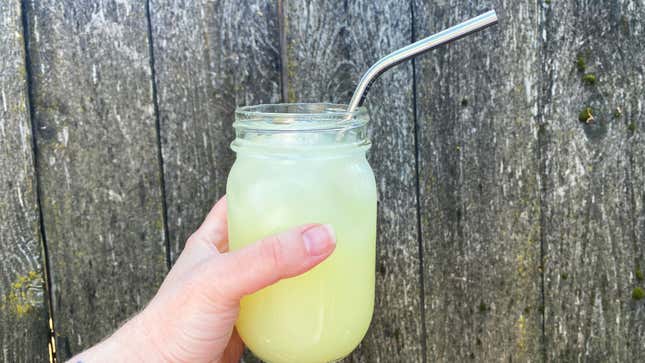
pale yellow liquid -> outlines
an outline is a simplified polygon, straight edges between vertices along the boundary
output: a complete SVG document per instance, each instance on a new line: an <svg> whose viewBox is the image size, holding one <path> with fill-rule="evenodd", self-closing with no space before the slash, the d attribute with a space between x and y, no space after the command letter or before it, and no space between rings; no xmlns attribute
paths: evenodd
<svg viewBox="0 0 645 363"><path fill-rule="evenodd" d="M289 160L257 157L240 153L229 176L227 188L230 248L234 251L263 237L306 223L330 223L337 234L337 248L328 259L304 275L282 281L242 299L240 315L236 327L244 342L253 353L264 361L274 363L321 363L334 361L347 355L359 344L368 329L373 311L374 293L376 216L376 189L373 174L364 156L364 150L334 158L306 158Z"/></svg>

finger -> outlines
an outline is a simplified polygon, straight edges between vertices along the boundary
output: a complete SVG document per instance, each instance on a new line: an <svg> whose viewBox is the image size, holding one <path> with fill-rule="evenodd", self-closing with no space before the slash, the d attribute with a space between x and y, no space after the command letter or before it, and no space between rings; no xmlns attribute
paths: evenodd
<svg viewBox="0 0 645 363"><path fill-rule="evenodd" d="M223 298L233 302L239 301L242 296L249 294L274 283L281 279L295 276L306 272L321 262L333 252L336 242L334 232L330 225L310 224L293 229L264 239L240 250L223 255L214 266L216 270L212 276L217 276L218 292L224 295Z"/></svg>
<svg viewBox="0 0 645 363"><path fill-rule="evenodd" d="M226 216L226 199L224 196L214 205L202 224L188 239L185 246L180 255L175 261L171 270L164 281L163 286L172 285L178 281L186 278L186 276L192 269L203 261L218 255L222 252L225 252L228 247L228 238Z"/></svg>
<svg viewBox="0 0 645 363"><path fill-rule="evenodd" d="M214 205L200 226L193 234L191 238L216 246L217 250L221 253L228 251L228 237L227 214L227 205L226 196L224 196Z"/></svg>

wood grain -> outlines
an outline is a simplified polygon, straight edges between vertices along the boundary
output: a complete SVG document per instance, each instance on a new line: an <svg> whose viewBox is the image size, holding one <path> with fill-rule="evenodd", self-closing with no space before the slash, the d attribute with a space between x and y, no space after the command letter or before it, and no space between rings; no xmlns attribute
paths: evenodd
<svg viewBox="0 0 645 363"><path fill-rule="evenodd" d="M276 2L256 1L199 1L190 3L152 0L150 9L154 50L166 192L171 259L175 260L189 235L197 228L216 200L225 193L227 175L235 156L229 146L234 137L232 126L235 108L240 105L279 102L280 94L279 42L277 9Z"/></svg>
<svg viewBox="0 0 645 363"><path fill-rule="evenodd" d="M359 362L568 361L637 362L645 355L645 301L637 292L645 287L645 0L575 1L429 1L216 0L127 2L123 1L25 1L34 117L30 119L20 0L0 1L0 361L47 361L48 323L36 182L39 175L44 228L47 239L59 358L64 359L101 339L146 303L166 274L166 252L173 262L214 201L224 193L227 174L232 163L233 111L239 105L284 101L348 102L358 77L381 55L494 7L500 15L500 25L391 69L372 88L366 104L370 113L373 146L369 156L379 186L379 226L376 311L365 342L345 361ZM169 242L164 237L164 202L167 208ZM31 122L34 126L37 154L33 155Z"/></svg>
<svg viewBox="0 0 645 363"><path fill-rule="evenodd" d="M645 137L645 36L645 1L576 2L565 1L543 9L545 42L544 87L541 97L545 138L543 160L545 231L545 291L547 355L549 361L637 362L645 356L645 300L636 300L631 296L636 288L645 288L643 278L645 242ZM580 115L587 107L591 108L592 121L586 114Z"/></svg>
<svg viewBox="0 0 645 363"><path fill-rule="evenodd" d="M542 307L540 261L540 199L537 109L539 76L538 9L536 4L514 1L471 2L449 1L440 2L416 0L414 12L417 38L430 35L493 8L498 12L501 24L418 58L416 72L420 165L419 170L424 266L427 361L458 362L470 360L485 362L496 361L540 361Z"/></svg>
<svg viewBox="0 0 645 363"><path fill-rule="evenodd" d="M47 345L49 336L48 318L43 270L42 241L40 233L31 127L29 113L26 69L21 6L20 1L2 1L0 5L0 109L0 335L0 362L26 362L45 361L49 358Z"/></svg>
<svg viewBox="0 0 645 363"><path fill-rule="evenodd" d="M99 341L131 315L143 307L156 290L166 271L160 176L147 31L147 21L144 2L103 2L51 1L28 2L30 52L32 63L33 92L40 179L42 183L42 210L49 253L54 315L59 356L61 360Z"/></svg>
<svg viewBox="0 0 645 363"><path fill-rule="evenodd" d="M416 362L422 360L423 352L419 246L417 229L415 153L412 66L408 63L401 65L385 74L372 87L366 103L370 115L372 148L368 156L376 176L379 195L378 211L377 274L375 311L371 327L363 343L347 360L358 362ZM325 101L347 103L358 79L365 70L382 56L409 43L413 34L410 3L397 1L365 1L339 2L291 0L285 2L285 21L287 41L287 101L312 102Z"/></svg>

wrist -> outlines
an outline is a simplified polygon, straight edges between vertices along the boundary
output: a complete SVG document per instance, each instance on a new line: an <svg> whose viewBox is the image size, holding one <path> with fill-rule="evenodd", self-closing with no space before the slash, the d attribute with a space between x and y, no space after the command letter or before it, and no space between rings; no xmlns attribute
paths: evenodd
<svg viewBox="0 0 645 363"><path fill-rule="evenodd" d="M151 332L145 322L145 317L142 312L131 319L112 336L114 345L122 349L132 361L145 362L154 361L159 362L164 361L161 356L160 352L154 341L151 337Z"/></svg>
<svg viewBox="0 0 645 363"><path fill-rule="evenodd" d="M160 352L156 348L143 322L143 318L140 313L131 319L109 337L100 343L74 357L69 361L70 363L85 362L113 362L117 361L128 362L134 362L163 361Z"/></svg>

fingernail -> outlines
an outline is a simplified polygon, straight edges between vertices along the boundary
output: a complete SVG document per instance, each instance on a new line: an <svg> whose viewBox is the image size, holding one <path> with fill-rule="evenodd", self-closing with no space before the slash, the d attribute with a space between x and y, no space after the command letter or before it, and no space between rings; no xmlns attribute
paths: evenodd
<svg viewBox="0 0 645 363"><path fill-rule="evenodd" d="M327 253L336 242L335 234L331 225L326 224L324 225L318 225L305 230L302 235L307 252L311 256L319 256Z"/></svg>

